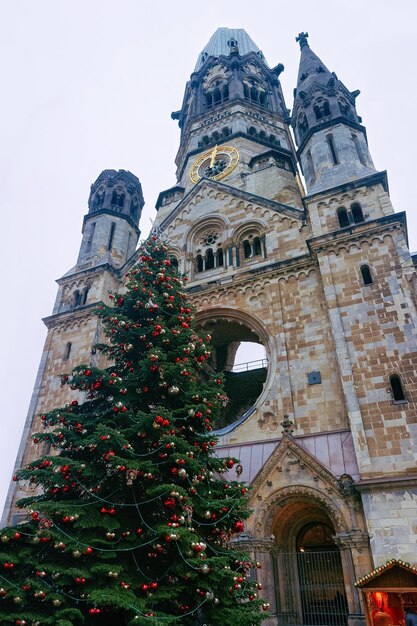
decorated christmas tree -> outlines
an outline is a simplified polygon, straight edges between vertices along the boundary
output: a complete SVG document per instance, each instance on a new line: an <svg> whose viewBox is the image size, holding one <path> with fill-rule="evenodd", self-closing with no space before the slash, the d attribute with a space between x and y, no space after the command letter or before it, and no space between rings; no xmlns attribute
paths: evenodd
<svg viewBox="0 0 417 626"><path fill-rule="evenodd" d="M242 626L261 624L268 606L257 597L258 588L252 569L258 566L234 548L232 540L244 531L244 521L249 515L246 486L239 481L238 459L216 457L212 423L227 401L219 375L210 367L210 336L195 329L193 312L186 300L182 279L171 263L165 245L152 237L141 246L139 262L126 276L126 292L110 295L111 303L98 309L108 341L99 347L110 365L105 370L83 365L62 376L62 383L74 389L74 401L39 418L39 433L34 436L35 443L52 446L52 452L18 471L15 479L39 486L38 494L20 501L19 506L28 511L28 522L1 531L0 562L0 624L23 626L134 625L168 626L172 624Z"/></svg>

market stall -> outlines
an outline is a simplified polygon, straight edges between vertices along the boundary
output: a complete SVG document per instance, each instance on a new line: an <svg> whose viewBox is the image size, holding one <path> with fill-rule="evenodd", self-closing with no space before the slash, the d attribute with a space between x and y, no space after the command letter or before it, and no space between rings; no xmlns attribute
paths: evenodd
<svg viewBox="0 0 417 626"><path fill-rule="evenodd" d="M392 559L383 565L376 568L370 573L356 581L355 586L360 589L363 595L367 626L406 626L406 609L417 614L417 568L412 565L401 560Z"/></svg>

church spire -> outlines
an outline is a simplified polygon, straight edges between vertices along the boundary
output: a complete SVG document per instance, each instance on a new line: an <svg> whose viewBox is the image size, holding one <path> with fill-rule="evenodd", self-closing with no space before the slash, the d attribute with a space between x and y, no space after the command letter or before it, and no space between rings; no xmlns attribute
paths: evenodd
<svg viewBox="0 0 417 626"><path fill-rule="evenodd" d="M294 102L291 120L297 144L308 193L315 193L376 172L375 171L368 148L365 129L357 113L355 101L360 92L356 91L350 92L334 73L330 71L318 56L313 52L308 43L308 33L301 32L296 39L300 46L301 53L297 84L294 94Z"/></svg>

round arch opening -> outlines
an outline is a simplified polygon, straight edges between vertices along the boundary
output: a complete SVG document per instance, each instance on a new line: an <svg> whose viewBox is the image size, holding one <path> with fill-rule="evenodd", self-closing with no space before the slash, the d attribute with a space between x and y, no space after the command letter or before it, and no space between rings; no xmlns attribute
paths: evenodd
<svg viewBox="0 0 417 626"><path fill-rule="evenodd" d="M266 335L265 331L259 327L256 320L247 319L243 320L234 313L223 311L215 314L208 312L197 315L197 321L212 337L211 343L213 347L211 365L213 371L224 374L226 391L229 401L224 408L221 416L214 425L217 430L229 426L238 420L256 404L262 396L268 376L268 365Z"/></svg>
<svg viewBox="0 0 417 626"><path fill-rule="evenodd" d="M279 619L278 623L289 626L289 620L301 626L346 626L349 612L340 551L334 540L336 532L335 526L324 506L311 498L305 498L300 494L300 498L294 497L282 502L273 521L273 532L279 547L275 559L275 569L277 574L276 595L277 612Z"/></svg>

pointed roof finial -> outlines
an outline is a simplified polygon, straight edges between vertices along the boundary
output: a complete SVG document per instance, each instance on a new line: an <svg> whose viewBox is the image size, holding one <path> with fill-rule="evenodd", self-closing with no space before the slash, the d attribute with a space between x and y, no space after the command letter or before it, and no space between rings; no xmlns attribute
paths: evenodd
<svg viewBox="0 0 417 626"><path fill-rule="evenodd" d="M296 38L296 42L299 42L300 48L301 49L306 46L309 47L309 45L307 39L309 35L308 32L300 32Z"/></svg>

